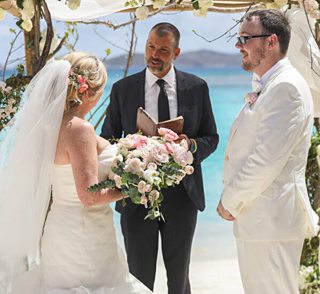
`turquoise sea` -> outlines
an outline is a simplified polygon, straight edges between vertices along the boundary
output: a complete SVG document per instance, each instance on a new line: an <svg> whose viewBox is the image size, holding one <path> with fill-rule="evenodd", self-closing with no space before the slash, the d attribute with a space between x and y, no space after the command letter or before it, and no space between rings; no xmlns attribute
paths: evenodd
<svg viewBox="0 0 320 294"><path fill-rule="evenodd" d="M202 164L206 198L206 208L204 212L199 213L198 222L198 226L213 223L221 222L221 219L217 215L215 210L222 190L222 180L223 160L229 132L232 122L243 104L243 98L246 92L250 91L251 85L251 74L242 70L239 65L239 68L207 69L191 68L182 70L196 75L202 78L208 83L211 101L220 139L219 145L216 151L207 158ZM108 70L108 81L107 86L101 100L109 95L113 83L122 78L123 74L122 70ZM91 121L95 123L108 105L107 100ZM97 129L97 133L100 134L101 125ZM139 71L139 69L129 71L132 73Z"/></svg>

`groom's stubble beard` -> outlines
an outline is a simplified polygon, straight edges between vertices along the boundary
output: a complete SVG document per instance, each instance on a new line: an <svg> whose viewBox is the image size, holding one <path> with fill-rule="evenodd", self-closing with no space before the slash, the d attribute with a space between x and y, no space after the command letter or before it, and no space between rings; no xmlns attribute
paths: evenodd
<svg viewBox="0 0 320 294"><path fill-rule="evenodd" d="M262 61L266 58L267 54L267 50L262 46L261 46L256 49L256 50L252 52L250 59L246 60L248 61L243 61L243 58L241 66L244 70L252 72L253 70L259 66L260 66L261 62Z"/></svg>

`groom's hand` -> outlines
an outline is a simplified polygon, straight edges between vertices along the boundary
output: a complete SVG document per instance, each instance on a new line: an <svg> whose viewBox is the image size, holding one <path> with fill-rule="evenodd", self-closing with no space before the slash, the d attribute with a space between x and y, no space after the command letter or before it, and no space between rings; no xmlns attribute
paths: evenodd
<svg viewBox="0 0 320 294"><path fill-rule="evenodd" d="M219 215L224 219L230 221L236 220L234 219L236 218L232 216L229 211L224 208L220 199L218 206L216 210Z"/></svg>

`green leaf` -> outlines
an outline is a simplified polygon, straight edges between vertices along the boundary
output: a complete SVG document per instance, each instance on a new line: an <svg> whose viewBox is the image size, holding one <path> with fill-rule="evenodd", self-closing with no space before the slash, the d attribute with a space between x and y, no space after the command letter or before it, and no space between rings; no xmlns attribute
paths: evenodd
<svg viewBox="0 0 320 294"><path fill-rule="evenodd" d="M112 49L109 48L105 49L105 53L107 57L108 56L111 54L111 50Z"/></svg>

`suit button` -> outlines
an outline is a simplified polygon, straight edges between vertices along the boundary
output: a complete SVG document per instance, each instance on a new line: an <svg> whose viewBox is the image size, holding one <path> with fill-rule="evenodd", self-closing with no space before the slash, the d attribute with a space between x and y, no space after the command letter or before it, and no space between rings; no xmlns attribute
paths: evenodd
<svg viewBox="0 0 320 294"><path fill-rule="evenodd" d="M225 157L225 161L229 161L229 156L227 154Z"/></svg>

